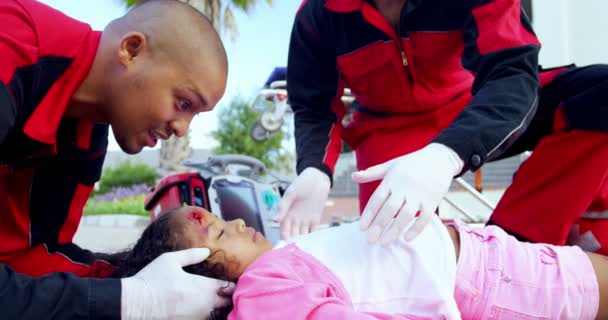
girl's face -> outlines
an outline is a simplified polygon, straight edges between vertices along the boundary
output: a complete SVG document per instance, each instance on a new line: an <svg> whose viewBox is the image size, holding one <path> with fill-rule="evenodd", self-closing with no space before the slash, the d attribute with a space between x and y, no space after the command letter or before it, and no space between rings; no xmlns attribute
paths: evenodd
<svg viewBox="0 0 608 320"><path fill-rule="evenodd" d="M173 214L172 219L175 227L181 234L181 246L188 248L201 247L210 248L211 254L207 261L224 266L229 280L236 281L247 267L261 255L272 248L271 242L264 238L262 234L245 225L244 221L240 219L227 222L221 219L202 208L189 206L180 208Z"/></svg>

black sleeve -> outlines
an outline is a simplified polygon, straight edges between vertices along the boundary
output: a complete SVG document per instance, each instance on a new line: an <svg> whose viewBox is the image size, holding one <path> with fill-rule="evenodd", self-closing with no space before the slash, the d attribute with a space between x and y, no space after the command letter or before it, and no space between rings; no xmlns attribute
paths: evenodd
<svg viewBox="0 0 608 320"><path fill-rule="evenodd" d="M473 7L464 27L464 36L465 46L462 59L463 66L475 75L472 91L473 99L458 116L451 125L442 131L434 141L449 146L461 157L465 164L464 170L476 170L485 162L496 158L506 151L525 130L532 119L537 109L539 84L538 75L538 55L540 44L535 36L518 0L478 0L478 4Z"/></svg>
<svg viewBox="0 0 608 320"><path fill-rule="evenodd" d="M31 18L21 1L0 1L0 146L4 143L9 133L15 128L16 116L19 105L16 101L10 88L10 84L17 68L34 64L37 57L35 53L39 48L37 31Z"/></svg>
<svg viewBox="0 0 608 320"><path fill-rule="evenodd" d="M9 132L11 131L15 124L16 114L16 107L12 96L9 91L8 87L0 80L0 145L4 142Z"/></svg>
<svg viewBox="0 0 608 320"><path fill-rule="evenodd" d="M0 302L1 318L8 319L36 320L41 319L120 319L121 311L121 284L119 279L94 279L80 278L68 273L56 273L37 278L33 278L14 272L10 267L0 264Z"/></svg>
<svg viewBox="0 0 608 320"><path fill-rule="evenodd" d="M296 15L291 35L288 57L287 79L289 103L294 112L295 137L297 157L297 170L298 174L308 167L314 167L324 172L331 178L341 147L340 131L342 130L341 122L344 106L341 101L342 89L336 64L336 54L333 48L332 40L328 38L331 21L329 14L323 7L322 1L306 1Z"/></svg>

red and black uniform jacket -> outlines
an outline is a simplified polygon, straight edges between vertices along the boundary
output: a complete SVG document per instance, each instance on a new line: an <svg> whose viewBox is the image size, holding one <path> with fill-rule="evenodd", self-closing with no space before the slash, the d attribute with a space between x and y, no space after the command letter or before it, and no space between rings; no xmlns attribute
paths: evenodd
<svg viewBox="0 0 608 320"><path fill-rule="evenodd" d="M520 2L515 0L408 0L402 10L398 30L390 26L369 0L305 0L297 13L291 36L287 74L289 100L295 114L295 129L298 174L307 167L316 167L331 176L340 150L341 138L357 150L365 140L388 130L403 130L403 141L393 141L394 144L407 144L412 135L407 130L420 126L426 128L437 127L428 142L438 142L450 147L465 161L465 169L477 169L485 162L498 157L521 135L533 117L538 104L538 54L540 45L520 7ZM354 120L346 127L341 126L344 108L340 98L346 85L356 98ZM389 145L372 147L368 150L381 150Z"/></svg>
<svg viewBox="0 0 608 320"><path fill-rule="evenodd" d="M108 142L108 126L62 117L72 96L86 76L92 65L101 36L99 32L92 31L89 25L74 20L39 2L27 0L5 0L0 3L0 238L0 308L8 318L75 318L120 317L120 282L116 280L79 279L65 273L33 280L14 272L36 277L55 272L68 272L80 277L102 277L112 271L106 262L97 261L91 252L81 249L72 243L85 204L95 183L99 180Z"/></svg>

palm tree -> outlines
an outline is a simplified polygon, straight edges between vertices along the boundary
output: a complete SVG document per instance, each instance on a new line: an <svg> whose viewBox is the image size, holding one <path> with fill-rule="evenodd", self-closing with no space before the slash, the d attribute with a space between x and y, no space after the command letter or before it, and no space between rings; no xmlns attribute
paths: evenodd
<svg viewBox="0 0 608 320"><path fill-rule="evenodd" d="M238 28L233 13L233 9L239 9L247 12L254 7L258 0L178 0L189 4L200 11L208 17L216 30L220 33L223 31L229 34L231 41L235 41L238 35ZM161 142L160 159L160 169L167 172L181 171L184 169L181 165L182 161L190 157L192 150L190 146L190 133L181 138L173 136L168 140ZM146 0L124 0L127 6L127 8ZM273 0L261 0L271 4Z"/></svg>

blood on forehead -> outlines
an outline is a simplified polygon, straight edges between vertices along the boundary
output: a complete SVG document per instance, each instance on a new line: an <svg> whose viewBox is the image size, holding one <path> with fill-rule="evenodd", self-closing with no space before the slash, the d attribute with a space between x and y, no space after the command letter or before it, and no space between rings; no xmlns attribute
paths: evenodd
<svg viewBox="0 0 608 320"><path fill-rule="evenodd" d="M201 211L193 208L187 213L187 218L193 222L202 226L202 231L204 234L208 234L208 227L211 220L210 215L208 215Z"/></svg>
<svg viewBox="0 0 608 320"><path fill-rule="evenodd" d="M202 222L207 222L208 220L208 219L203 213L198 210L194 209L190 209L190 211L188 214L188 218L191 219Z"/></svg>

